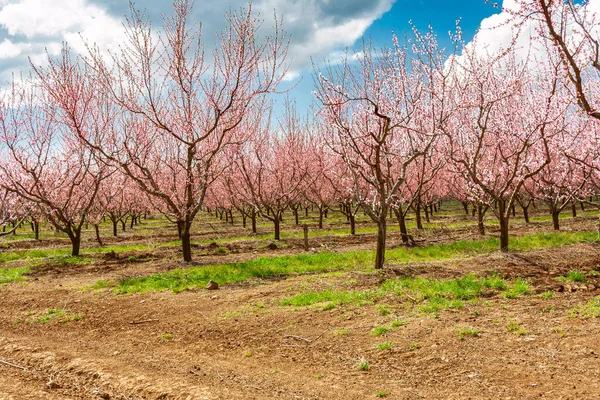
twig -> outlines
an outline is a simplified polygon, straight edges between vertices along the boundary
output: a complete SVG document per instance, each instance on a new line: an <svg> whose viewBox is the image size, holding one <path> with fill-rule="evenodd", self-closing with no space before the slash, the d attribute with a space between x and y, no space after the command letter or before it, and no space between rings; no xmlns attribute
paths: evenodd
<svg viewBox="0 0 600 400"><path fill-rule="evenodd" d="M223 381L223 378L220 374L219 370L218 369L216 370L218 378L222 381Z"/></svg>
<svg viewBox="0 0 600 400"><path fill-rule="evenodd" d="M312 342L314 342L321 338L323 335L329 331L329 329L325 329L327 330L323 331L320 335L313 339L312 338Z"/></svg>
<svg viewBox="0 0 600 400"><path fill-rule="evenodd" d="M132 321L131 320L130 324L134 325L146 323L152 322L156 322L160 320L158 319L146 319L148 320Z"/></svg>
<svg viewBox="0 0 600 400"><path fill-rule="evenodd" d="M310 339L299 336L293 335L286 335L283 337L288 338L293 338L293 339L305 341L309 343L312 343L312 340Z"/></svg>
<svg viewBox="0 0 600 400"><path fill-rule="evenodd" d="M0 364L1 364L19 369L23 370L24 371L28 371L28 369L27 368L10 362L6 361L1 358L0 359Z"/></svg>

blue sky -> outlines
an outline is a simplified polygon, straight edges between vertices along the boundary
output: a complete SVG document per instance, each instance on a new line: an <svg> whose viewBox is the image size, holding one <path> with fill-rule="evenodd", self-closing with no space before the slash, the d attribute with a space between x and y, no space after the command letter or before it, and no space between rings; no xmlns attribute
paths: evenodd
<svg viewBox="0 0 600 400"><path fill-rule="evenodd" d="M484 19L500 11L483 0L422 0L418 1L408 0L396 0L390 10L374 21L364 33L362 37L372 40L376 45L385 46L390 46L393 32L401 38L406 32L411 33L410 21L421 31L425 31L431 25L437 34L440 45L447 47L451 45L448 33L455 30L457 20L459 19L464 39L467 43L472 40ZM299 110L308 107L312 99L313 82L310 69L303 71L302 79L291 95L297 99ZM360 46L360 39L348 48L358 50ZM323 59L315 59L317 63Z"/></svg>
<svg viewBox="0 0 600 400"><path fill-rule="evenodd" d="M448 31L454 29L456 19L461 17L465 40L470 41L483 20L500 11L481 0L424 0L420 1L402 0L253 0L253 9L258 12L267 20L265 25L272 25L268 20L274 8L284 21L284 27L291 37L290 55L292 76L302 79L290 95L297 98L299 109L305 110L312 99L311 93L313 88L311 60L321 62L326 59L338 59L346 47L359 50L362 37L371 38L377 47L391 44L392 31L401 36L410 29L409 20L413 21L420 30L425 30L430 23L437 33L441 42L448 44ZM81 36L106 48L114 48L123 39L122 22L128 11L128 2L124 0L0 0L0 85L4 86L11 78L13 72L28 71L28 58L38 65L44 63L46 50L52 55L58 55L63 42L67 42L76 51L85 52ZM224 26L224 12L249 5L247 0L197 0L192 18L203 23L203 36L207 50L213 46L214 34ZM156 28L160 29L162 15L171 11L171 2L163 0L136 0L136 7L146 9Z"/></svg>

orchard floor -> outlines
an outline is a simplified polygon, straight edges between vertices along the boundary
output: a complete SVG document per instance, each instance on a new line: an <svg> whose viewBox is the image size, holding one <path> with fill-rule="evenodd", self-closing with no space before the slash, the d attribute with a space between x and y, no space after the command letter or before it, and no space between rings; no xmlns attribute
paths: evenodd
<svg viewBox="0 0 600 400"><path fill-rule="evenodd" d="M600 269L600 243L589 243L518 253L494 253L468 258L390 266L382 271L361 270L292 276L223 286L217 291L201 289L177 293L165 292L125 295L114 294L110 289L92 290L88 287L96 282L163 271L181 265L163 253L171 250L137 251L137 262L129 262L126 255L98 255L84 265L41 264L22 282L12 282L0 287L0 399L376 399L600 399L600 318L573 317L571 310L600 297L600 279L588 271ZM510 299L494 292L465 303L463 308L424 313L409 297L390 296L361 304L296 307L279 305L282 299L304 292L336 289L354 291L374 288L383 281L404 275L450 280L471 273L481 276L495 272L504 279L525 278L530 282L530 294ZM200 260L204 264L253 258L265 253L255 249L228 254L225 258L210 254ZM561 282L555 278L572 271L588 272L586 285ZM344 249L370 247L372 240L343 243ZM277 255L299 252L291 246L267 254ZM41 322L49 310L60 310L65 313ZM389 330L374 336L374 329L384 326ZM458 333L472 327L474 336Z"/></svg>

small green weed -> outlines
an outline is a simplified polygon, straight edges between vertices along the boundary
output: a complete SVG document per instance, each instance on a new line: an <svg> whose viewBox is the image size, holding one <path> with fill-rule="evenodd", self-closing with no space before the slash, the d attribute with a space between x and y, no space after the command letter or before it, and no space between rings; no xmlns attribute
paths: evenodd
<svg viewBox="0 0 600 400"><path fill-rule="evenodd" d="M468 327L456 326L455 328L458 334L460 340L464 340L464 338L468 336L473 337L477 337L480 335L478 330L472 327Z"/></svg>
<svg viewBox="0 0 600 400"><path fill-rule="evenodd" d="M417 350L421 348L421 345L418 343L410 343L408 346L409 350L412 351Z"/></svg>
<svg viewBox="0 0 600 400"><path fill-rule="evenodd" d="M163 332L160 336L162 340L168 340L172 339L173 335L173 334L167 332Z"/></svg>
<svg viewBox="0 0 600 400"><path fill-rule="evenodd" d="M374 336L380 336L385 334L389 332L390 330L391 329L385 326L379 326L372 329L371 334Z"/></svg>
<svg viewBox="0 0 600 400"><path fill-rule="evenodd" d="M381 343L376 346L377 350L381 351L389 349L392 347L392 343L388 341Z"/></svg>
<svg viewBox="0 0 600 400"><path fill-rule="evenodd" d="M361 359L358 364L358 369L362 371L368 371L370 367L368 361L365 359Z"/></svg>
<svg viewBox="0 0 600 400"><path fill-rule="evenodd" d="M376 307L378 311L378 315L382 316L386 316L390 314L390 311L388 306L386 305L377 305Z"/></svg>
<svg viewBox="0 0 600 400"><path fill-rule="evenodd" d="M571 309L567 310L567 312L571 318L577 318L584 319L595 318L600 316L600 297L596 297L595 299L585 304L579 304Z"/></svg>
<svg viewBox="0 0 600 400"><path fill-rule="evenodd" d="M384 398L388 396L388 392L384 391L380 391L376 392L375 396L378 398Z"/></svg>

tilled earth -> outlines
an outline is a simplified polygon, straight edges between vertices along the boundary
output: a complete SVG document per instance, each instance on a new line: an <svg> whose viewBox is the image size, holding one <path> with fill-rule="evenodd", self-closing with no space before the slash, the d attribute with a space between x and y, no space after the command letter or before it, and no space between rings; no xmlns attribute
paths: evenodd
<svg viewBox="0 0 600 400"><path fill-rule="evenodd" d="M107 290L93 291L84 288L98 280L159 270L154 259L136 263L120 260L84 266L85 272L76 271L77 265L58 271L52 268L39 270L25 282L12 283L0 289L0 399L363 399L383 397L393 399L600 399L600 323L598 318L572 318L566 310L600 297L600 282L593 279L585 285L563 285L554 278L572 270L589 271L600 267L600 246L591 244L517 254L494 254L463 260L395 266L376 274L357 272L301 276L222 287L219 291L198 290L174 294L168 292L119 296ZM470 273L481 275L495 271L506 278L525 277L532 283L532 294L509 300L496 293L469 303L462 309L441 311L439 315L423 314L409 298L388 297L363 306L346 305L323 311L323 307L280 307L281 299L304 291L340 288L351 290L375 288L382 280L404 275L450 278ZM407 322L381 336L372 335L373 327L389 326L394 319ZM459 338L457 327L476 327L479 336ZM42 323L38 320L50 310L63 310L67 313ZM517 321L521 330L517 333L506 328ZM539 295L548 290L557 291L551 299ZM376 345L390 341L390 349L378 350ZM368 364L368 370L360 370L359 363Z"/></svg>

